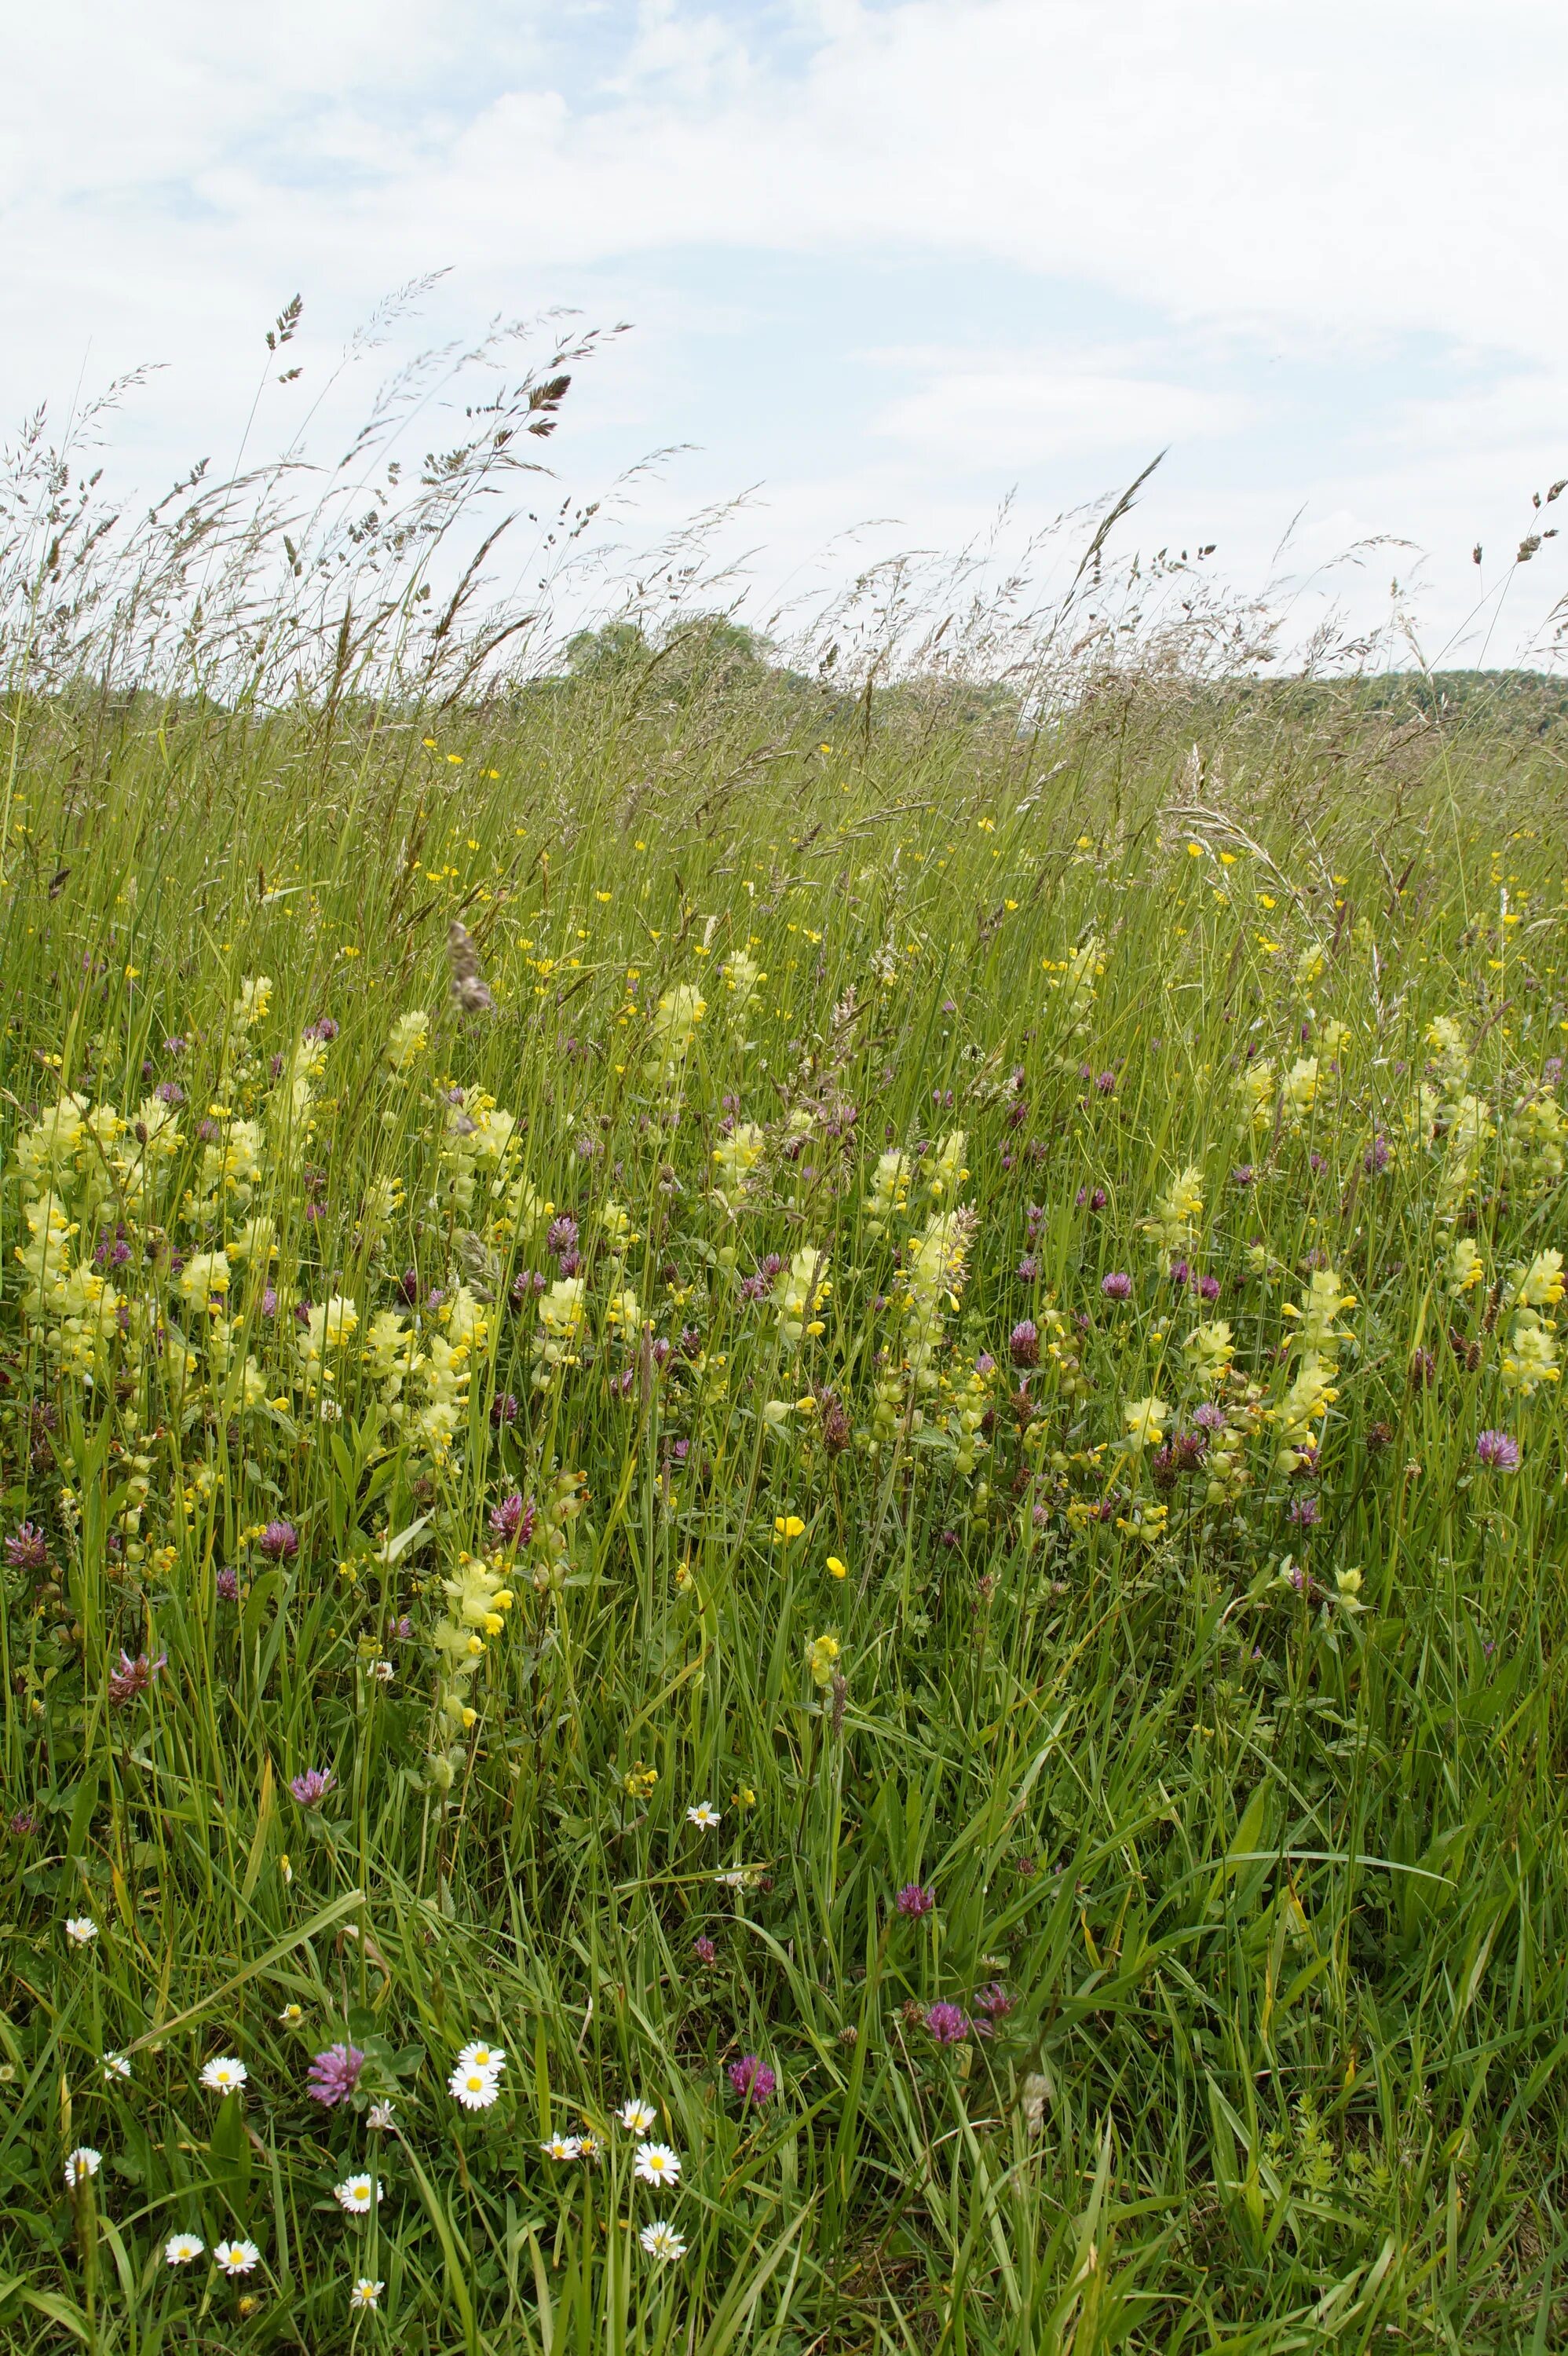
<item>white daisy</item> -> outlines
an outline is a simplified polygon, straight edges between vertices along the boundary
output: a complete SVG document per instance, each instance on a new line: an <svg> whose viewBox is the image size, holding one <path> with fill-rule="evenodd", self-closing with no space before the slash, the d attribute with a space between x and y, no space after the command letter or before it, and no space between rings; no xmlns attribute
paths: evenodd
<svg viewBox="0 0 1568 2356"><path fill-rule="evenodd" d="M681 2163L672 2148L663 2144L645 2142L638 2145L635 2155L634 2172L639 2179L656 2186L671 2185L677 2181L681 2171Z"/></svg>
<svg viewBox="0 0 1568 2356"><path fill-rule="evenodd" d="M383 2280L359 2276L353 2285L349 2296L350 2308L357 2310L375 2310L379 2306L379 2297L385 2286Z"/></svg>
<svg viewBox="0 0 1568 2356"><path fill-rule="evenodd" d="M218 2056L209 2061L201 2071L201 2083L207 2090L222 2094L242 2088L248 2080L248 2071L243 2062L232 2056Z"/></svg>
<svg viewBox="0 0 1568 2356"><path fill-rule="evenodd" d="M654 2107L640 2098L632 2098L625 2103L616 2115L620 2124L629 2131L644 2136L656 2124L656 2114Z"/></svg>
<svg viewBox="0 0 1568 2356"><path fill-rule="evenodd" d="M98 1925L91 1916L67 1917L64 1927L68 1940L76 1945L87 1945L99 1936Z"/></svg>
<svg viewBox="0 0 1568 2356"><path fill-rule="evenodd" d="M258 2245L249 2239L232 2239L219 2242L214 2248L213 2255L217 2264L226 2275L236 2276L249 2273L259 2264L261 2254Z"/></svg>
<svg viewBox="0 0 1568 2356"><path fill-rule="evenodd" d="M672 2225L663 2221L654 2221L642 2229L639 2238L641 2245L645 2254L656 2260L668 2263L677 2262L686 2254L687 2244Z"/></svg>
<svg viewBox="0 0 1568 2356"><path fill-rule="evenodd" d="M128 2057L123 2052L109 2051L102 2058L102 2070L105 2081L128 2080L132 2077L132 2065Z"/></svg>
<svg viewBox="0 0 1568 2356"><path fill-rule="evenodd" d="M706 1800L687 1810L687 1820L700 1831L707 1831L715 1828L721 1820L721 1812L716 1810Z"/></svg>
<svg viewBox="0 0 1568 2356"><path fill-rule="evenodd" d="M471 2068L454 2068L448 2080L449 2090L463 2106L471 2110L481 2110L491 2106L497 2099L499 2085L498 2073L476 2065Z"/></svg>
<svg viewBox="0 0 1568 2356"><path fill-rule="evenodd" d="M203 2254L205 2245L198 2236L189 2233L177 2233L165 2242L164 2254L165 2263L171 2267L186 2265L193 2262Z"/></svg>
<svg viewBox="0 0 1568 2356"><path fill-rule="evenodd" d="M498 2073L504 2068L507 2059L506 2049L491 2046L481 2040L475 2040L464 2046L456 2058L456 2067L463 2071L477 2068Z"/></svg>
<svg viewBox="0 0 1568 2356"><path fill-rule="evenodd" d="M581 2139L557 2134L540 2142L540 2148L544 2155L551 2159L564 2161L577 2159L581 2152Z"/></svg>
<svg viewBox="0 0 1568 2356"><path fill-rule="evenodd" d="M78 2185L97 2175L101 2165L101 2153L93 2147L78 2147L68 2156L64 2164L64 2177L67 2189L75 2190Z"/></svg>
<svg viewBox="0 0 1568 2356"><path fill-rule="evenodd" d="M349 2214L364 2214L369 2211L374 2202L379 2202L383 2196L382 2189L370 2173L354 2174L335 2186L335 2196L341 2207Z"/></svg>

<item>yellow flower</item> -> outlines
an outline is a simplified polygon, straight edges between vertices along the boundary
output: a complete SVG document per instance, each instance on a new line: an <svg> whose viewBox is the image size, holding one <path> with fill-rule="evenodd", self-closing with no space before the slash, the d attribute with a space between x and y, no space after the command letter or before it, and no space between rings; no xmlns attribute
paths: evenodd
<svg viewBox="0 0 1568 2356"><path fill-rule="evenodd" d="M805 1526L804 1520L795 1514L774 1516L774 1543L788 1543L802 1535Z"/></svg>
<svg viewBox="0 0 1568 2356"><path fill-rule="evenodd" d="M837 1580L842 1580L848 1576L848 1567L842 1559L835 1555L830 1555L827 1559L827 1567L831 1576Z"/></svg>
<svg viewBox="0 0 1568 2356"><path fill-rule="evenodd" d="M830 1685L835 1675L841 1650L837 1638L827 1633L810 1641L807 1647L807 1665L814 1683L820 1689L825 1689Z"/></svg>
<svg viewBox="0 0 1568 2356"><path fill-rule="evenodd" d="M1152 1394L1143 1398L1127 1402L1124 1409L1124 1417L1130 1444L1140 1448L1152 1444L1157 1446L1163 1441L1165 1423L1170 1413L1169 1406Z"/></svg>

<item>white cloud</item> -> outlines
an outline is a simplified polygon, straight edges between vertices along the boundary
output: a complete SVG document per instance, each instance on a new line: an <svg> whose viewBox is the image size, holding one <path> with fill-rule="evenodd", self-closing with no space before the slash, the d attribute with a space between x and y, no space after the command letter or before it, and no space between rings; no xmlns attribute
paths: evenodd
<svg viewBox="0 0 1568 2356"><path fill-rule="evenodd" d="M0 110L4 300L0 407L15 416L39 394L94 380L143 358L173 360L153 422L133 422L148 470L227 443L250 403L261 327L296 285L305 291L312 368L389 285L451 262L437 326L576 298L584 279L647 328L591 377L577 447L620 461L626 429L720 443L733 483L771 477L781 533L799 552L801 512L833 529L891 508L917 532L981 517L1003 470L1030 471L1029 496L1062 505L1168 442L1177 455L1147 496L1149 529L1177 539L1232 517L1237 562L1263 560L1301 495L1317 514L1433 541L1456 562L1476 535L1504 544L1522 495L1568 466L1568 319L1556 297L1562 165L1541 98L1568 81L1568 16L1554 0L820 0L794 6L481 7L475 0L272 0L265 9L145 0L135 12L64 0L11 25ZM909 341L942 333L942 319L919 316L920 267L983 266L1010 290L988 352L928 352L869 391L859 426L825 403L816 461L737 429L734 368L709 410L690 328L743 356L750 284L763 257L798 257L824 281L890 253L912 266ZM1056 349L1051 312L1085 298L1137 312L1136 349ZM802 360L867 359L848 317L822 324L802 298ZM1401 380L1417 348L1450 359L1445 389L1412 395ZM1354 393L1322 390L1327 362L1343 365ZM695 467L696 496L729 487Z"/></svg>
<svg viewBox="0 0 1568 2356"><path fill-rule="evenodd" d="M1148 376L1088 369L1070 361L1055 369L1040 362L1021 365L1002 360L991 367L938 369L921 388L889 403L875 422L875 430L923 455L962 468L976 457L1003 467L1036 466L1061 455L1147 447L1151 454L1164 443L1221 434L1243 423L1251 405L1237 396Z"/></svg>

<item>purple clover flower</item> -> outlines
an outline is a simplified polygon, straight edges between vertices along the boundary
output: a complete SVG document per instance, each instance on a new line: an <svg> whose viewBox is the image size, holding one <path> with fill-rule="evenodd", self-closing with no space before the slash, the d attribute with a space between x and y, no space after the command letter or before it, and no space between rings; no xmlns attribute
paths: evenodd
<svg viewBox="0 0 1568 2356"><path fill-rule="evenodd" d="M1009 1353L1013 1365L1021 1367L1031 1367L1038 1365L1040 1356L1040 1341L1038 1325L1031 1320L1024 1319L1015 1325L1009 1336Z"/></svg>
<svg viewBox="0 0 1568 2356"><path fill-rule="evenodd" d="M1133 1291L1133 1280L1131 1275L1125 1272L1114 1271L1102 1278L1101 1290L1104 1296L1113 1301L1125 1301L1130 1299Z"/></svg>
<svg viewBox="0 0 1568 2356"><path fill-rule="evenodd" d="M37 1572L46 1568L48 1560L48 1542L43 1530L29 1521L23 1521L5 1541L5 1559L9 1568Z"/></svg>
<svg viewBox="0 0 1568 2356"><path fill-rule="evenodd" d="M166 1652L152 1661L144 1652L133 1658L123 1647L118 1665L109 1671L108 1688L110 1700L115 1707L123 1707L139 1698L148 1691L155 1676L166 1664Z"/></svg>
<svg viewBox="0 0 1568 2356"><path fill-rule="evenodd" d="M946 2002L938 2002L930 2007L924 2017L924 2027L938 2044L952 2045L966 2040L973 2024L960 2006Z"/></svg>
<svg viewBox="0 0 1568 2356"><path fill-rule="evenodd" d="M1477 1436L1476 1453L1480 1463L1487 1467L1510 1472L1518 1469L1520 1460L1520 1451L1518 1441L1509 1434L1499 1430L1488 1429Z"/></svg>
<svg viewBox="0 0 1568 2356"><path fill-rule="evenodd" d="M236 1601L239 1595L239 1580L237 1571L231 1567L219 1568L216 1577L216 1592L219 1599L227 1601Z"/></svg>
<svg viewBox="0 0 1568 2356"><path fill-rule="evenodd" d="M336 2042L313 2059L309 2068L306 2091L310 2098L326 2107L334 2107L347 2100L355 2093L365 2064L365 2054L358 2048L345 2042Z"/></svg>
<svg viewBox="0 0 1568 2356"><path fill-rule="evenodd" d="M899 1889L895 1901L899 1913L910 1918L920 1918L933 1912L935 1906L934 1891L929 1887L913 1881Z"/></svg>
<svg viewBox="0 0 1568 2356"><path fill-rule="evenodd" d="M693 1954L697 1961L703 1965L711 1965L716 1960L718 1952L714 1940L706 1934L699 1934L693 1940Z"/></svg>
<svg viewBox="0 0 1568 2356"><path fill-rule="evenodd" d="M497 1504L489 1515L489 1526L493 1535L504 1544L527 1544L531 1537L537 1520L537 1512L531 1498L526 1502L519 1492L514 1491Z"/></svg>
<svg viewBox="0 0 1568 2356"><path fill-rule="evenodd" d="M293 1776L289 1786L292 1795L301 1806L315 1809L336 1785L336 1778L333 1771L312 1768Z"/></svg>
<svg viewBox="0 0 1568 2356"><path fill-rule="evenodd" d="M1307 1495L1296 1499L1290 1506L1288 1518L1293 1525L1302 1527L1315 1526L1321 1520L1321 1508L1317 1497Z"/></svg>
<svg viewBox="0 0 1568 2356"><path fill-rule="evenodd" d="M490 1412L490 1420L493 1427L498 1430L509 1425L515 1421L518 1413L518 1403L516 1396L509 1393L496 1393L492 1402Z"/></svg>
<svg viewBox="0 0 1568 2356"><path fill-rule="evenodd" d="M299 1534L293 1524L284 1519L275 1519L269 1522L261 1531L257 1541L259 1551L270 1560L277 1561L294 1558L299 1552Z"/></svg>
<svg viewBox="0 0 1568 2356"><path fill-rule="evenodd" d="M759 2107L774 2094L777 2083L776 2073L753 2054L747 2054L730 2065L727 2072L731 2084L744 2103Z"/></svg>
<svg viewBox="0 0 1568 2356"><path fill-rule="evenodd" d="M975 2010L993 2022L1007 2016L1014 2008L1014 1999L999 1981L991 1981L977 1990L974 1999Z"/></svg>

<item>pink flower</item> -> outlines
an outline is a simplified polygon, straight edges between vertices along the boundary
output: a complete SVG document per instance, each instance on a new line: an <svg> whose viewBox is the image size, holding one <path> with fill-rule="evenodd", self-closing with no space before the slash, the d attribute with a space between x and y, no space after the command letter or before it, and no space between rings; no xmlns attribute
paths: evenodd
<svg viewBox="0 0 1568 2356"><path fill-rule="evenodd" d="M731 2086L744 2102L759 2106L772 2097L777 2087L776 2073L753 2054L748 2054L730 2065L728 2074Z"/></svg>
<svg viewBox="0 0 1568 2356"><path fill-rule="evenodd" d="M338 2041L314 2058L309 2068L306 2091L310 2098L329 2108L347 2101L355 2092L364 2067L365 2053L351 2044Z"/></svg>

